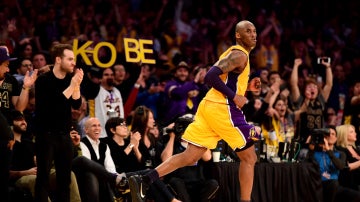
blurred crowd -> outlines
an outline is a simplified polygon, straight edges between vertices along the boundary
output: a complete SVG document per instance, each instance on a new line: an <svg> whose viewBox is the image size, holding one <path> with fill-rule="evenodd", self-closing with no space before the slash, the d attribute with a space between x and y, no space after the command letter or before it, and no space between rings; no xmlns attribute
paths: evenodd
<svg viewBox="0 0 360 202"><path fill-rule="evenodd" d="M27 71L32 72L36 68L40 74L52 70L50 54L51 47L55 44L62 43L72 44L75 38L82 44L92 41L88 49L94 49L99 42L108 42L114 45L116 50L116 62L109 68L102 68L95 65L92 55L88 55L93 64L88 66L81 56L77 57L77 67L84 70L84 78L81 85L82 105L80 109L72 111L72 117L81 138L87 135L86 128L89 118L96 117L101 127L101 138L112 138L108 136L113 132L110 127L106 128L109 119L116 117L123 118L116 125L127 124L132 133L140 132L141 137L125 140L136 146L134 157L140 159L141 166L116 170L120 173L155 167L162 159L158 156L166 147L166 142L173 137L167 135L166 128L172 127L178 118L188 114L194 114L200 101L210 88L204 83L204 77L208 69L218 58L220 54L233 44L236 23L243 19L253 22L257 30L257 45L250 55L252 71L250 77L260 77L262 84L261 92L247 92L248 103L243 110L248 121L261 126L263 139L267 157L281 157L291 161L301 159L301 152L293 151L286 155L286 144L296 143L298 149L308 149L309 143L314 143L314 129L344 126L351 126L355 135L352 146L356 149L360 139L360 61L359 2L346 0L340 2L318 1L291 1L279 0L269 1L257 0L253 1L237 0L220 1L210 0L156 0L152 1L136 0L100 0L84 1L4 0L0 5L0 44L6 46L11 56L18 59L10 62L8 74L14 75L21 91ZM152 40L154 53L151 57L157 64L131 63L126 61L123 38L146 39ZM25 136L31 137L35 135L33 122L35 102L35 89L31 87L26 108L22 113L27 125ZM112 56L108 49L101 47L96 54L100 61L109 61ZM360 152L356 154L351 150L354 161L360 161ZM12 126L18 117L13 117L9 114L9 122ZM143 142L143 148L138 149L139 140ZM161 145L158 151L156 141ZM360 165L353 166L355 171Z"/></svg>

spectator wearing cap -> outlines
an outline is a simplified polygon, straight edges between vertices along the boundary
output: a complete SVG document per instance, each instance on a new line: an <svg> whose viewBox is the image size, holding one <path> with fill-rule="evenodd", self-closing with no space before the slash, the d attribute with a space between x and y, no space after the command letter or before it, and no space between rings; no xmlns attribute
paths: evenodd
<svg viewBox="0 0 360 202"><path fill-rule="evenodd" d="M183 115L188 113L193 114L195 113L201 98L200 99L199 93L205 86L203 83L203 79L205 75L206 71L199 71L195 76L193 80L190 80L190 68L186 62L182 61L176 67L173 79L167 82L164 92L167 100L165 108L167 113L163 116L164 125L167 125L172 122L177 118Z"/></svg>
<svg viewBox="0 0 360 202"><path fill-rule="evenodd" d="M0 110L7 118L10 125L11 121L10 114L11 110L15 109L22 112L26 108L28 101L28 96L29 90L33 85L37 77L37 71L34 71L30 77L28 70L25 74L22 88L20 88L18 82L15 77L9 74L9 65L10 61L16 60L18 58L10 58L8 50L5 46L1 46L0 49L0 94L9 96L2 96L2 101L1 99L2 104L0 106Z"/></svg>
<svg viewBox="0 0 360 202"><path fill-rule="evenodd" d="M0 159L0 195L3 196L2 199L5 202L7 202L9 198L8 197L9 174L10 153L9 148L9 142L11 135L12 137L12 132L8 122L9 122L5 116L2 112L2 110L0 110L0 129L1 133L0 138L0 152L2 155ZM9 68L7 64L7 66L3 65L2 59L1 60L0 67L0 78L2 78L6 72L9 72ZM0 53L1 58L4 56L2 52L3 48L6 52L6 55L10 55L8 49L5 45L1 44L0 46L1 54Z"/></svg>

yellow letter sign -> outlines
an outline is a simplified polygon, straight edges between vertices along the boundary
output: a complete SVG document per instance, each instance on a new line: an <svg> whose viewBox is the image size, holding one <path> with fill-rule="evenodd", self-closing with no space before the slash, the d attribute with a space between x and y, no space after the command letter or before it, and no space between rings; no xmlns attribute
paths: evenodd
<svg viewBox="0 0 360 202"><path fill-rule="evenodd" d="M153 41L151 40L141 39L140 38L138 42L136 39L128 38L124 38L124 45L126 60L128 62L138 63L139 62L147 64L154 64L156 63L154 59L146 59L145 57L145 53L150 54L154 53L153 52L153 49L147 49L143 46L146 45L152 45L153 43Z"/></svg>
<svg viewBox="0 0 360 202"><path fill-rule="evenodd" d="M92 41L88 41L80 47L78 49L78 40L76 39L74 39L73 47L73 51L75 56L75 59L79 53L80 54L84 61L86 65L92 65L91 61L90 60L87 55L88 53L93 55L93 59L95 64L99 67L106 68L110 67L115 63L116 59L116 51L115 46L108 42L101 42L97 44L96 45L93 50L87 50L87 48L94 42ZM103 46L105 46L109 48L111 52L111 57L109 62L107 63L103 63L99 60L98 55L98 50Z"/></svg>

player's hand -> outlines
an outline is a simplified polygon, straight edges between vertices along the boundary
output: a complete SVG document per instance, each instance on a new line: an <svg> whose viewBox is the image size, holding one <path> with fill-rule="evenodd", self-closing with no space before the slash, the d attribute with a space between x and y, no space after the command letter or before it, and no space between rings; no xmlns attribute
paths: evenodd
<svg viewBox="0 0 360 202"><path fill-rule="evenodd" d="M242 108L248 101L248 99L244 96L238 95L236 94L233 100L236 105L238 108Z"/></svg>
<svg viewBox="0 0 360 202"><path fill-rule="evenodd" d="M254 78L249 82L247 90L249 91L258 92L261 90L261 82L259 77L256 77Z"/></svg>
<svg viewBox="0 0 360 202"><path fill-rule="evenodd" d="M260 126L255 126L255 131L259 136L261 134L261 130L262 131Z"/></svg>

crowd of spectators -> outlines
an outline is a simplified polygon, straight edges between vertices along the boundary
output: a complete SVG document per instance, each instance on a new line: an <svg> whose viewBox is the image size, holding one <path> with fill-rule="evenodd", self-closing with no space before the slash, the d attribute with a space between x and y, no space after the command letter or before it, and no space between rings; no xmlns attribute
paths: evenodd
<svg viewBox="0 0 360 202"><path fill-rule="evenodd" d="M38 68L38 74L51 70L49 54L52 45L59 43L72 44L75 38L83 45L86 41L94 42L87 48L94 49L99 42L108 42L114 45L116 52L116 63L107 69L96 66L92 56L88 55L93 64L87 65L81 56L77 56L77 67L84 69L84 79L81 86L82 104L80 109L72 111L72 119L78 123L80 136L85 137L83 125L89 117L95 116L100 120L102 129L101 137L106 137L105 124L110 117L120 117L130 124L133 118L139 115L139 106L143 106L152 111L155 126L162 130L184 114L196 112L197 105L208 89L203 79L207 70L228 47L234 44L233 36L236 23L243 19L253 22L258 31L257 45L250 55L252 71L251 77L257 76L261 78L262 88L260 93L247 92L249 102L244 109L247 119L261 126L266 144L278 149L285 143L295 140L304 148L313 129L352 124L357 135L353 148L360 143L360 80L358 76L360 72L360 17L357 11L360 3L354 0L345 0L340 2L299 0L255 1L233 0L224 1L206 0L157 0L153 1L135 0L101 0L83 1L5 0L0 3L0 44L6 46L11 56L18 59L10 63L8 74L13 75L19 83L20 92L27 72ZM157 64L131 63L126 61L125 53L124 38L149 39L153 41L153 58ZM23 112L27 122L27 135L35 135L33 122L35 101L34 88L29 90L27 107ZM145 150L151 146L158 137L152 137L154 124L136 128L146 140ZM112 57L110 51L103 47L96 52L100 61L108 61Z"/></svg>

